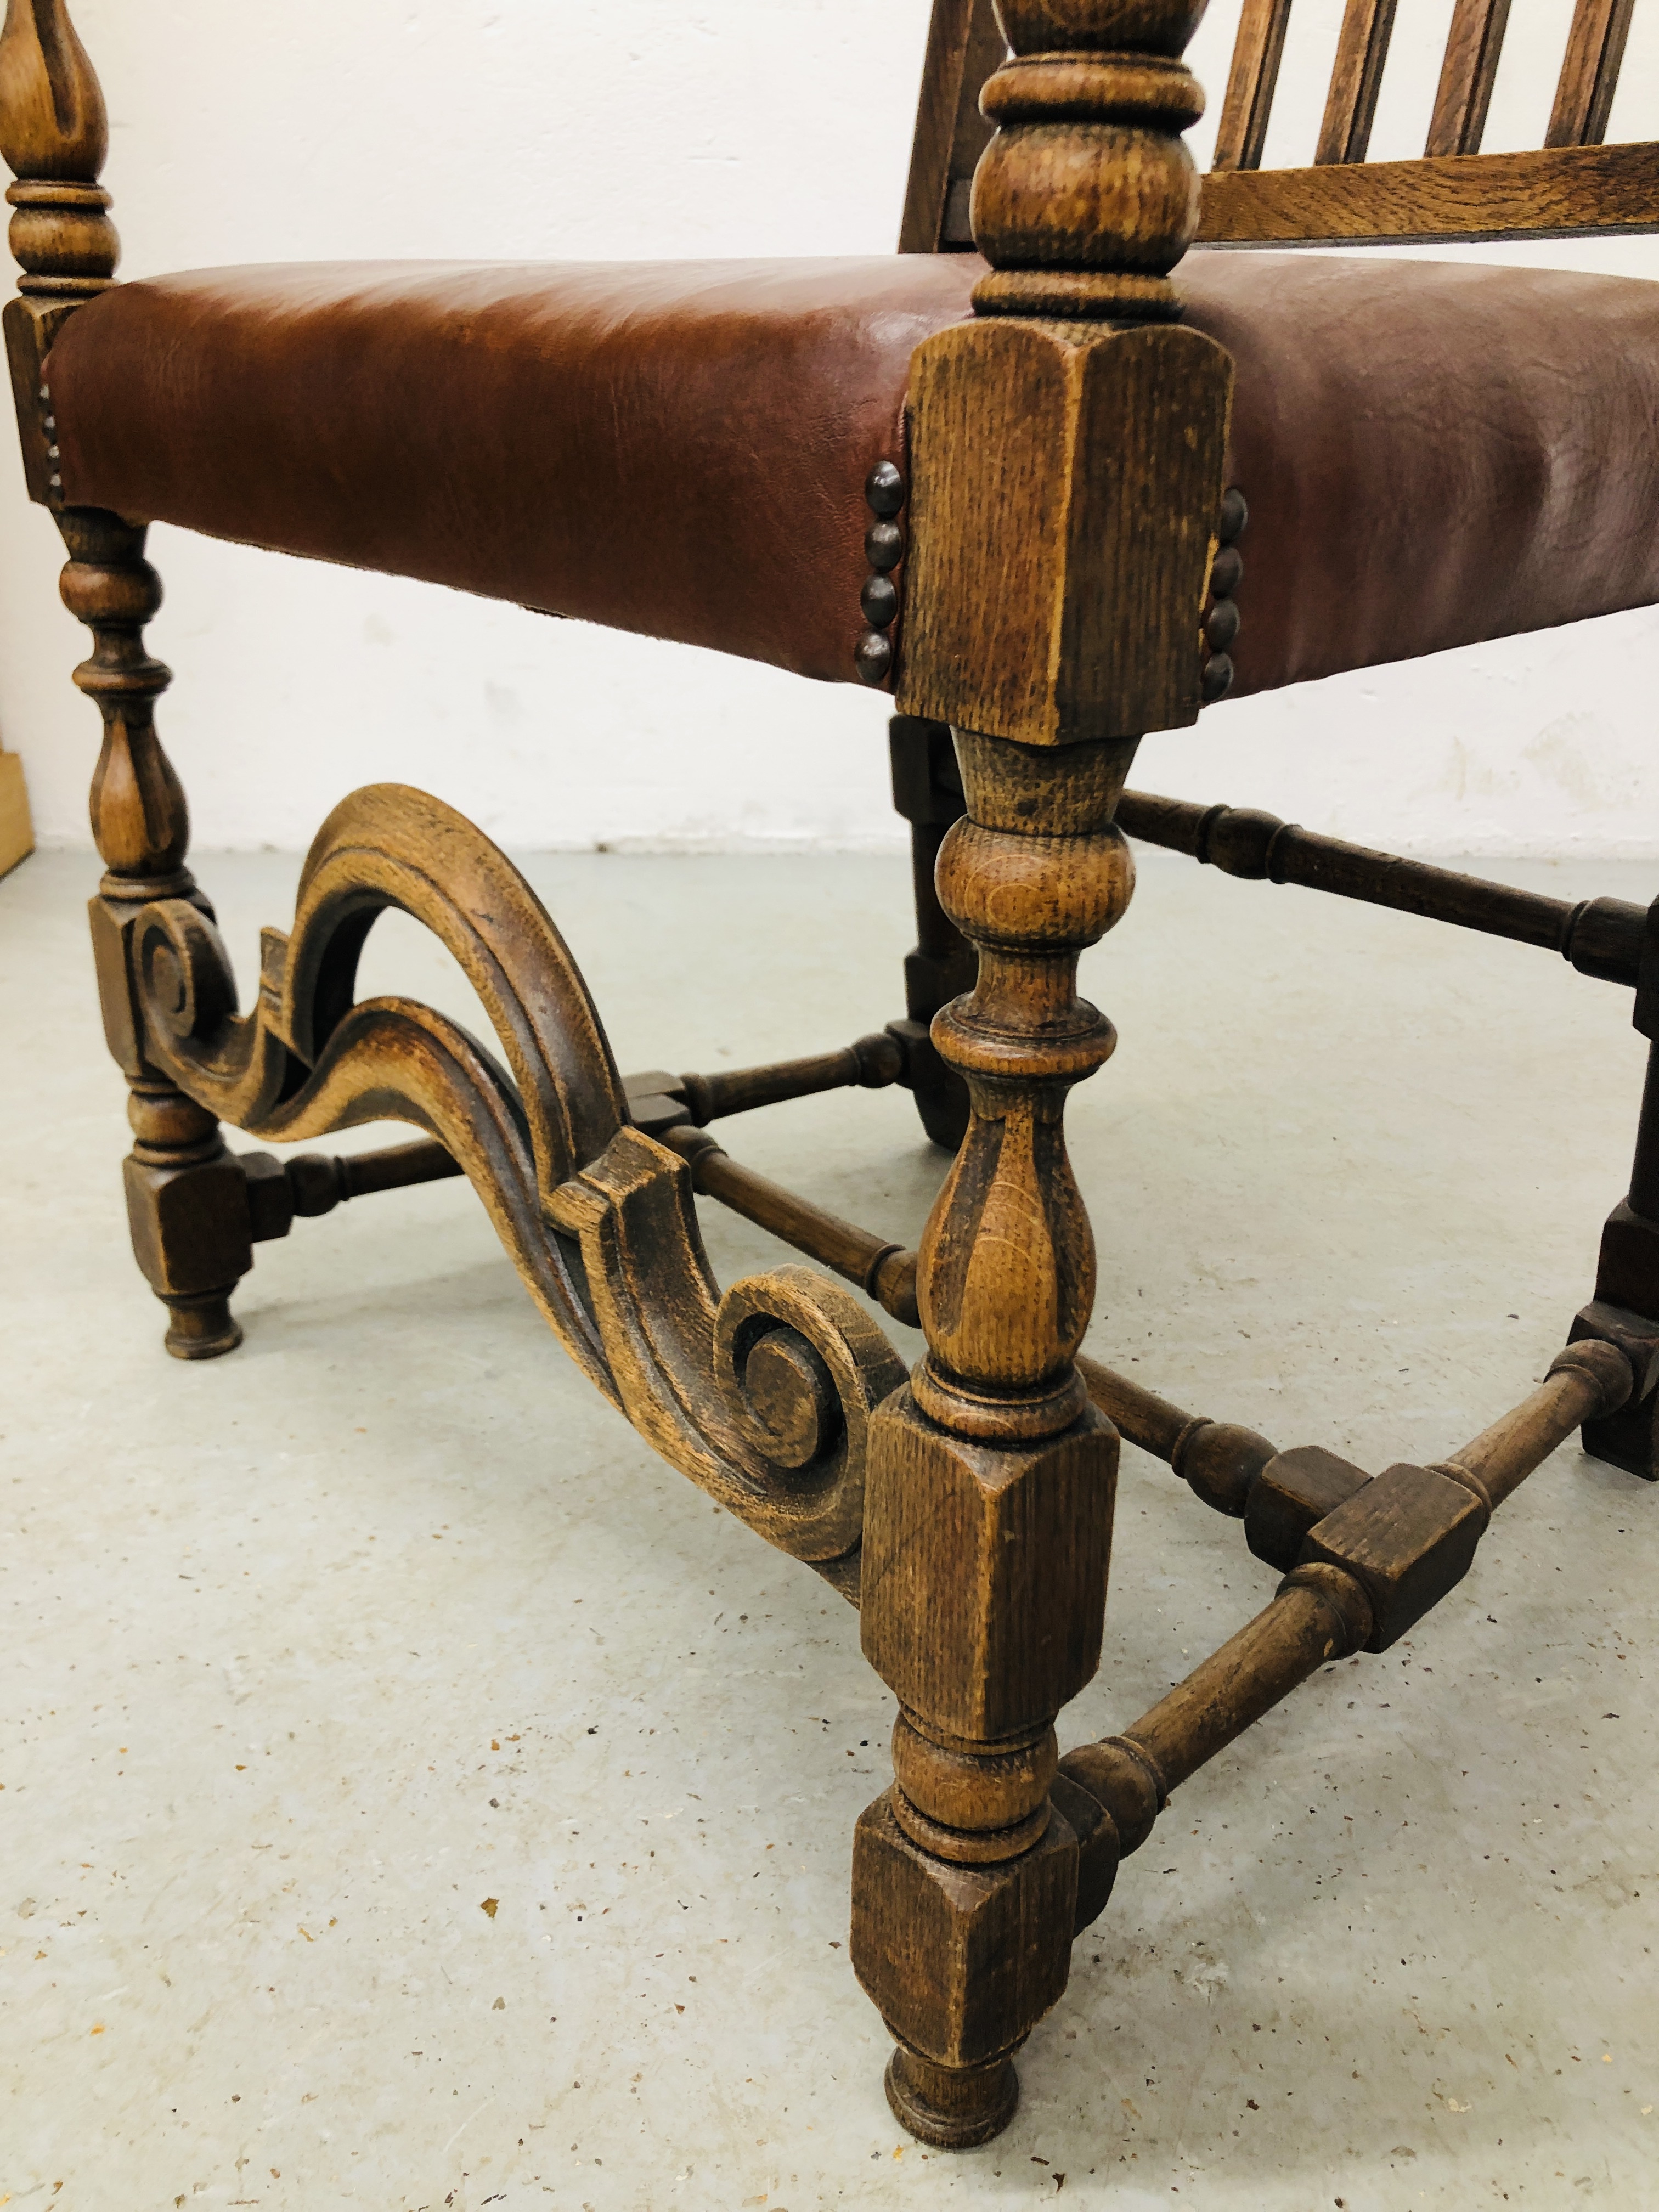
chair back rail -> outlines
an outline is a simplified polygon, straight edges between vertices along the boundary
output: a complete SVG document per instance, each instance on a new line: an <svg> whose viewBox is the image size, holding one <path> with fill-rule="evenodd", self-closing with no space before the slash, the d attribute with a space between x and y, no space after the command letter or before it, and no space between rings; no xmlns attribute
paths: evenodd
<svg viewBox="0 0 1659 2212"><path fill-rule="evenodd" d="M1425 242L1659 231L1659 143L1604 143L1635 0L1577 0L1543 148L1487 155L1480 151L1509 16L1510 0L1455 0L1423 156L1374 163L1366 158L1394 26L1396 0L1347 0L1312 165L1266 171L1261 167L1291 17L1291 0L1245 0L1222 106L1212 171L1204 178L1199 245L1243 246ZM908 252L971 251L970 187L973 171L991 133L977 106L980 89L1006 54L993 0L935 0L900 250Z"/></svg>

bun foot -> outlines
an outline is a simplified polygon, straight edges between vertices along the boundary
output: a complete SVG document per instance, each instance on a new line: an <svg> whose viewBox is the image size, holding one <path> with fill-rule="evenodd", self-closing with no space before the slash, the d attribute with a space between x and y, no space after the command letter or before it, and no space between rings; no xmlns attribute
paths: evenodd
<svg viewBox="0 0 1659 2212"><path fill-rule="evenodd" d="M200 1360L218 1357L233 1351L243 1342L244 1330L231 1313L228 1290L187 1295L173 1295L164 1299L171 1316L164 1340L167 1353L182 1360Z"/></svg>
<svg viewBox="0 0 1659 2212"><path fill-rule="evenodd" d="M943 2068L902 2045L895 2050L886 2070L884 2085L890 2106L900 2123L919 2140L940 2148L968 2148L987 2142L1000 2134L1010 2123L1019 2101L1018 2078L1012 2058L1004 2056L982 2067L964 2070Z"/></svg>

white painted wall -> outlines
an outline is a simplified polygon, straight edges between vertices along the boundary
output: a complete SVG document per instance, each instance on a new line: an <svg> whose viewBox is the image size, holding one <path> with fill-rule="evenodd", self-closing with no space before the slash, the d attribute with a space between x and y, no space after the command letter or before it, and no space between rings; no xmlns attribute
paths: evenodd
<svg viewBox="0 0 1659 2212"><path fill-rule="evenodd" d="M114 126L108 173L131 275L226 261L364 256L617 257L886 252L902 197L928 0L73 0L76 17L107 90ZM884 702L691 649L599 632L412 585L209 544L158 527L152 545L170 596L151 636L179 678L162 709L167 741L191 793L198 846L302 846L334 799L356 782L395 776L439 792L513 846L878 846L897 838L885 791ZM1153 787L1268 805L1313 825L1423 852L1659 854L1659 754L1650 703L1659 614L1650 611L1224 707L1193 732L1150 740L1139 780ZM24 756L42 838L82 843L96 718L67 684L83 634L56 603L58 539L46 515L26 507L9 433L0 435L0 738ZM1487 146L1538 143L1571 0L1516 0ZM1449 0L1403 0L1374 155L1420 148ZM1298 0L1268 159L1308 158L1340 15L1340 0ZM1659 127L1659 0L1644 0L1611 135L1634 137ZM1507 258L1659 276L1659 241L1538 246ZM1239 0L1218 0L1193 56L1218 107ZM1204 161L1213 125L1193 134Z"/></svg>

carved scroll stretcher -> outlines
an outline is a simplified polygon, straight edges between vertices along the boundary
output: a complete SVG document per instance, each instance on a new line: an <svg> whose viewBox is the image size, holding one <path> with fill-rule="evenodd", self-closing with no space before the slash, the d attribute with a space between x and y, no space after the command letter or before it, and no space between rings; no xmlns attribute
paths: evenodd
<svg viewBox="0 0 1659 2212"><path fill-rule="evenodd" d="M552 1330L583 1370L664 1457L781 1548L815 1564L844 1559L860 1542L868 1414L903 1379L902 1363L850 1294L804 1268L789 1267L720 1291L705 1257L682 1158L628 1121L625 1094L596 1011L562 938L522 876L484 836L437 799L399 786L357 792L331 814L307 858L291 932L266 931L258 1006L240 1016L230 963L210 916L189 898L161 899L143 909L133 933L133 995L149 1061L214 1115L266 1140L304 1140L382 1117L409 1121L443 1142L479 1192L502 1243ZM429 927L457 960L488 1012L507 1066L453 1021L410 1000L354 1000L356 964L373 921L393 907Z"/></svg>

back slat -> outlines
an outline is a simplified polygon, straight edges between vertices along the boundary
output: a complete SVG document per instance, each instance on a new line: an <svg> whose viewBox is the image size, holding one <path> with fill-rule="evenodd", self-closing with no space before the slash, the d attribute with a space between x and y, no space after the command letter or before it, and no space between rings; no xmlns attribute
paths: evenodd
<svg viewBox="0 0 1659 2212"><path fill-rule="evenodd" d="M1292 0L1245 0L1232 60L1213 158L1213 167L1218 170L1256 170L1261 165Z"/></svg>
<svg viewBox="0 0 1659 2212"><path fill-rule="evenodd" d="M986 79L1003 63L1006 51L990 0L934 0L899 246L900 252L933 252L972 246L966 202L975 167L993 131L979 112L979 97Z"/></svg>
<svg viewBox="0 0 1659 2212"><path fill-rule="evenodd" d="M1365 159L1395 15L1396 0L1347 0L1315 159L1316 165L1357 163Z"/></svg>
<svg viewBox="0 0 1659 2212"><path fill-rule="evenodd" d="M1457 0L1426 159L1376 164L1364 158L1394 15L1394 0L1348 0L1315 166L1273 172L1259 167L1291 0L1248 0L1233 59L1214 168L1204 183L1199 244L1276 246L1659 233L1659 142L1607 146L1603 143L1634 0L1577 0L1546 149L1500 155L1478 154L1506 22L1509 0ZM990 133L977 111L980 90L1005 53L990 0L936 0L905 220L904 251L939 251L972 246L967 201L973 167Z"/></svg>
<svg viewBox="0 0 1659 2212"><path fill-rule="evenodd" d="M1427 157L1473 155L1480 151L1510 9L1510 0L1456 0L1425 153Z"/></svg>
<svg viewBox="0 0 1659 2212"><path fill-rule="evenodd" d="M1625 52L1635 0L1577 0L1545 143L1547 148L1602 143Z"/></svg>

